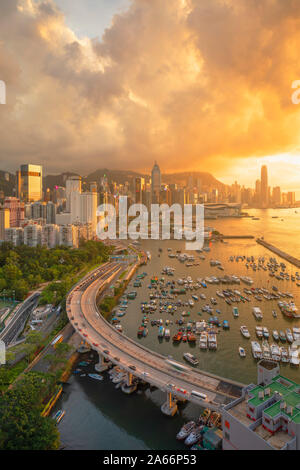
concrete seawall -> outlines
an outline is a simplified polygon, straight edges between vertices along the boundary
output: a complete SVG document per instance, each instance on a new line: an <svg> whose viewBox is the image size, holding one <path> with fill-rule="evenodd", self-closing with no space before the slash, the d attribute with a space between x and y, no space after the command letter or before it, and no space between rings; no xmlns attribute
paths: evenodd
<svg viewBox="0 0 300 470"><path fill-rule="evenodd" d="M255 241L259 244L263 246L279 256L295 266L299 268L300 268L300 260L284 252L278 248L274 246L262 239L259 238Z"/></svg>

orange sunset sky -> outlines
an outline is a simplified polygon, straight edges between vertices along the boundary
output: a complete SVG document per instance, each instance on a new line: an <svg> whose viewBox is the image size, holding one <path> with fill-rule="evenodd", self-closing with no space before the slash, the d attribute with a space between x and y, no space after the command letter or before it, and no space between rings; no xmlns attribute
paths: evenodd
<svg viewBox="0 0 300 470"><path fill-rule="evenodd" d="M43 164L47 173L56 173L66 170L86 173L102 167L150 171L154 160L158 161L163 172L195 170L208 171L225 183L237 182L253 186L260 173L261 164L268 164L271 185L281 185L282 189L300 190L300 106L292 103L292 82L300 78L300 0L98 0L73 0L73 4L63 0L0 0L0 78L7 84L7 104L0 107L1 169L15 171L20 163L30 162Z"/></svg>

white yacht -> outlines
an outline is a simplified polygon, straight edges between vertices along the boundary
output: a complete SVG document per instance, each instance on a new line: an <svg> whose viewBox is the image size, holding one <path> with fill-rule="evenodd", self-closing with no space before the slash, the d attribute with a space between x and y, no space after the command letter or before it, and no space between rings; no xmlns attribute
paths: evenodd
<svg viewBox="0 0 300 470"><path fill-rule="evenodd" d="M250 338L250 334L248 328L245 326L241 326L240 329L241 333L244 337L248 339Z"/></svg>

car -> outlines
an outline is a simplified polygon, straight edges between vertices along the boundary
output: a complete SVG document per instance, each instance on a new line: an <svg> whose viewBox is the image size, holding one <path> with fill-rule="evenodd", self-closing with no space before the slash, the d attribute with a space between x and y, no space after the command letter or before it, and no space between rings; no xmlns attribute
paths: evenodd
<svg viewBox="0 0 300 470"><path fill-rule="evenodd" d="M94 347L95 346L98 347L100 345L96 343L92 343Z"/></svg>
<svg viewBox="0 0 300 470"><path fill-rule="evenodd" d="M142 375L146 377L150 376L150 374L146 372L143 372Z"/></svg>
<svg viewBox="0 0 300 470"><path fill-rule="evenodd" d="M118 357L114 357L114 359L115 361L120 362L120 358Z"/></svg>
<svg viewBox="0 0 300 470"><path fill-rule="evenodd" d="M88 337L88 335L87 334L83 334L84 337Z"/></svg>
<svg viewBox="0 0 300 470"><path fill-rule="evenodd" d="M78 322L74 322L74 325L78 326Z"/></svg>
<svg viewBox="0 0 300 470"><path fill-rule="evenodd" d="M175 386L174 384L169 383L168 385L167 383L167 388L173 389Z"/></svg>
<svg viewBox="0 0 300 470"><path fill-rule="evenodd" d="M187 395L188 393L185 389L181 388L178 388L175 390L183 394Z"/></svg>
<svg viewBox="0 0 300 470"><path fill-rule="evenodd" d="M108 354L109 354L109 351L107 350L103 350L103 353Z"/></svg>
<svg viewBox="0 0 300 470"><path fill-rule="evenodd" d="M133 365L129 365L129 368L132 370L136 371L136 367Z"/></svg>

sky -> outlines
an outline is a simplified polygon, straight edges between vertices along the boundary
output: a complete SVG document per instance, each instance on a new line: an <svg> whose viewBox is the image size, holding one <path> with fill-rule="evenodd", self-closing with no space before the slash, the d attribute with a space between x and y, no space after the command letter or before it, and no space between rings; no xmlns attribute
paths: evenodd
<svg viewBox="0 0 300 470"><path fill-rule="evenodd" d="M300 78L299 46L300 42L300 0L140 0L0 0L0 79L5 81L7 88L7 105L0 105L0 168L15 171L20 164L28 162L43 165L46 173L58 173L65 170L86 174L99 168L126 169L149 172L156 159L163 172L186 171L208 171L227 184L237 182L253 188L262 164L268 164L270 185L297 190L300 186L300 106L292 103L292 83Z"/></svg>

